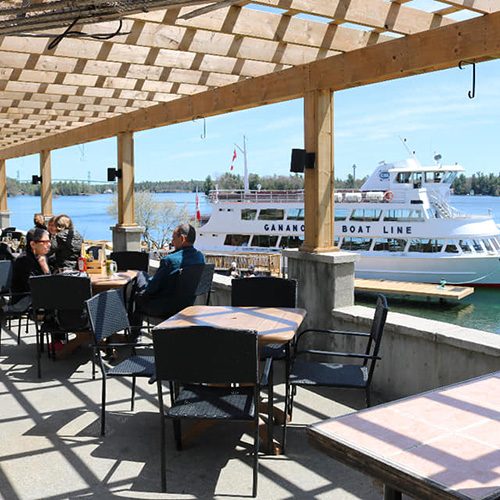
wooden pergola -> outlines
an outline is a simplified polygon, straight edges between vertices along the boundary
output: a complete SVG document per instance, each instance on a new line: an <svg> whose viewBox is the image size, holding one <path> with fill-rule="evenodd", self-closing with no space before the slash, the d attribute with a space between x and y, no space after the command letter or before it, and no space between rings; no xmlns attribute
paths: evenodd
<svg viewBox="0 0 500 500"><path fill-rule="evenodd" d="M500 0L446 0L435 3L432 13L412 7L417 0L156 0L106 2L102 0L12 0L0 2L0 212L7 212L5 160L40 153L42 212L52 214L50 154L52 150L114 136L118 138L118 167L123 173L118 182L119 208L118 227L134 227L134 172L133 133L142 130L297 98L304 98L305 149L316 154L315 168L306 170L305 250L319 252L333 249L333 189L334 177L333 144L334 91L457 66L461 60L475 63L500 56ZM458 15L468 20L455 21Z"/></svg>

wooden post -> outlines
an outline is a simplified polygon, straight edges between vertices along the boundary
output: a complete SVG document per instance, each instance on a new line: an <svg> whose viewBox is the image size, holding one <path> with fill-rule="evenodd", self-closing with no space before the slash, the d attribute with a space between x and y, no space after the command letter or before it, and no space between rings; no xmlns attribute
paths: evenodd
<svg viewBox="0 0 500 500"><path fill-rule="evenodd" d="M40 174L42 178L40 191L41 203L41 211L45 218L52 216L52 189L51 166L51 150L45 150L40 152Z"/></svg>
<svg viewBox="0 0 500 500"><path fill-rule="evenodd" d="M0 212L8 212L7 199L7 190L6 167L6 160L0 160Z"/></svg>
<svg viewBox="0 0 500 500"><path fill-rule="evenodd" d="M134 163L133 136L132 132L118 133L118 139L117 143L118 147L118 169L121 170L121 178L118 179L118 226L138 226L135 222L135 209L134 186Z"/></svg>
<svg viewBox="0 0 500 500"><path fill-rule="evenodd" d="M333 92L329 90L306 92L304 99L305 148L308 153L316 153L315 169L306 169L305 174L305 237L304 246L299 250L318 253L339 250L334 245L334 202L333 198L334 186L334 174L333 155L334 151L333 122L334 113L333 102Z"/></svg>

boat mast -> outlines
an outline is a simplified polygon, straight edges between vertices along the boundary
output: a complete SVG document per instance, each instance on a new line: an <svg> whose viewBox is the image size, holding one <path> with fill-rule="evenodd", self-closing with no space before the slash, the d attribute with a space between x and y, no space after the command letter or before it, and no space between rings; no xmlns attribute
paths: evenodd
<svg viewBox="0 0 500 500"><path fill-rule="evenodd" d="M247 136L243 136L243 148L241 148L238 144L234 143L237 148L243 153L244 163L244 192L247 193L249 192L248 170L247 163L246 138L246 137Z"/></svg>
<svg viewBox="0 0 500 500"><path fill-rule="evenodd" d="M418 166L422 166L421 165L415 154L415 152L410 149L406 141L406 138L399 137L403 145L412 158L414 159Z"/></svg>

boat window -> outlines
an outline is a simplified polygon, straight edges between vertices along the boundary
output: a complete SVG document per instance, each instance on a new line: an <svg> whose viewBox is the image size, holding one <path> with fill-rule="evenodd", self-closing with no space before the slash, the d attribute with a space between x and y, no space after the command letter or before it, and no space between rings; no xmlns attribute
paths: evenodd
<svg viewBox="0 0 500 500"><path fill-rule="evenodd" d="M300 236L282 236L280 242L280 248L298 248L302 246L304 242L304 238Z"/></svg>
<svg viewBox="0 0 500 500"><path fill-rule="evenodd" d="M459 243L460 248L461 248L464 253L471 253L472 251L472 249L470 243L466 240L460 240Z"/></svg>
<svg viewBox="0 0 500 500"><path fill-rule="evenodd" d="M250 235L231 234L227 234L224 243L224 245L233 246L247 246L250 239Z"/></svg>
<svg viewBox="0 0 500 500"><path fill-rule="evenodd" d="M396 182L399 183L409 183L411 173L409 172L399 172L396 177Z"/></svg>
<svg viewBox="0 0 500 500"><path fill-rule="evenodd" d="M494 251L492 246L491 245L490 241L487 239L483 239L482 241L487 251L492 252Z"/></svg>
<svg viewBox="0 0 500 500"><path fill-rule="evenodd" d="M256 218L257 210L255 209L242 209L241 212L241 219L244 220L255 220Z"/></svg>
<svg viewBox="0 0 500 500"><path fill-rule="evenodd" d="M435 214L433 210L429 208L427 208L426 211L427 216L430 220L431 219L435 218Z"/></svg>
<svg viewBox="0 0 500 500"><path fill-rule="evenodd" d="M276 247L278 239L278 236L264 235L254 235L252 239L251 246L268 247Z"/></svg>
<svg viewBox="0 0 500 500"><path fill-rule="evenodd" d="M445 247L445 253L459 253L459 249L456 243L452 241L450 242L448 242Z"/></svg>
<svg viewBox="0 0 500 500"><path fill-rule="evenodd" d="M476 239L472 240L472 244L475 251L479 253L482 253L484 250L481 244L481 241L479 240L474 240Z"/></svg>
<svg viewBox="0 0 500 500"><path fill-rule="evenodd" d="M490 240L493 246L497 251L500 250L500 246L499 242L497 238L493 238Z"/></svg>
<svg viewBox="0 0 500 500"><path fill-rule="evenodd" d="M404 251L407 242L405 239L385 238L380 238L375 241L373 251L379 251L400 252Z"/></svg>
<svg viewBox="0 0 500 500"><path fill-rule="evenodd" d="M306 211L302 208L296 208L294 209L290 209L288 212L287 219L290 220L304 220L304 213Z"/></svg>
<svg viewBox="0 0 500 500"><path fill-rule="evenodd" d="M443 183L447 184L451 184L454 180L458 173L459 172L446 172L443 178Z"/></svg>
<svg viewBox="0 0 500 500"><path fill-rule="evenodd" d="M260 220L283 220L284 218L284 210L282 209L276 209L271 208L271 209L261 209L258 218Z"/></svg>
<svg viewBox="0 0 500 500"><path fill-rule="evenodd" d="M413 180L413 186L416 190L417 189L421 188L422 184L422 172L413 172L412 176Z"/></svg>
<svg viewBox="0 0 500 500"><path fill-rule="evenodd" d="M340 248L344 250L356 251L361 250L369 250L371 245L372 240L367 238L355 237L344 237Z"/></svg>
<svg viewBox="0 0 500 500"><path fill-rule="evenodd" d="M412 239L408 250L409 252L432 253L436 253L441 252L444 244L444 240L428 239Z"/></svg>
<svg viewBox="0 0 500 500"><path fill-rule="evenodd" d="M350 220L357 221L376 221L380 220L380 215L381 217L382 210L372 209L366 209L354 209L351 215Z"/></svg>
<svg viewBox="0 0 500 500"><path fill-rule="evenodd" d="M385 211L384 218L385 221L423 221L424 219L423 215L422 210L418 209L390 209Z"/></svg>
<svg viewBox="0 0 500 500"><path fill-rule="evenodd" d="M350 211L349 209L334 208L334 220L337 221L342 221L346 220Z"/></svg>

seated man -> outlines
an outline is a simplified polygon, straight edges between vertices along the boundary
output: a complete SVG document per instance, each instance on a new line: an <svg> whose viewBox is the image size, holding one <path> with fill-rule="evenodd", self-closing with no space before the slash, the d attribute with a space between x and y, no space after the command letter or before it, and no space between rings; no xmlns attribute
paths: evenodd
<svg viewBox="0 0 500 500"><path fill-rule="evenodd" d="M175 251L161 259L159 268L153 277L149 279L146 286L135 295L135 309L130 319L132 326L140 326L145 315L152 317L167 318L177 311L176 297L174 295L176 273L179 269L205 263L205 256L193 247L197 233L191 224L181 224L173 232L172 241Z"/></svg>

